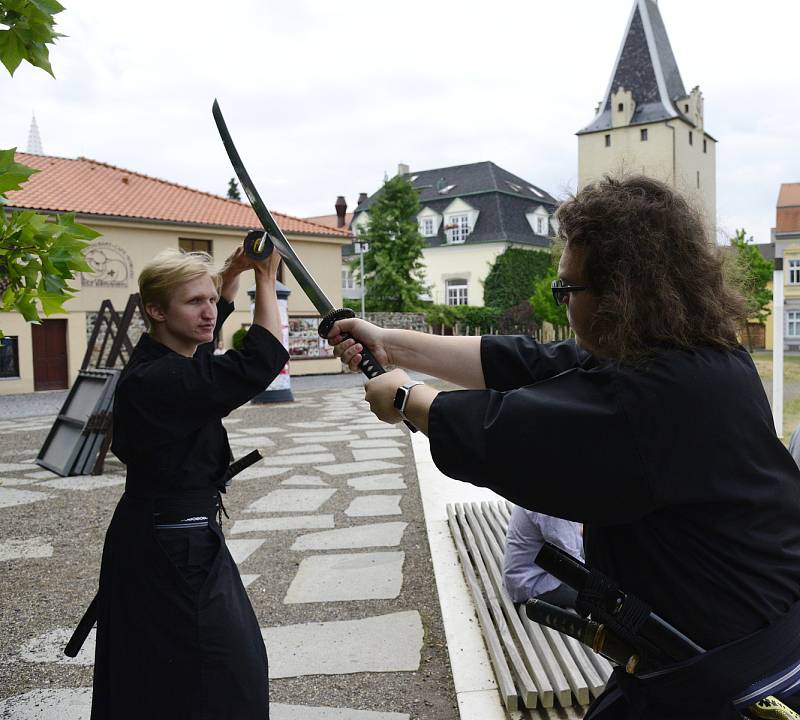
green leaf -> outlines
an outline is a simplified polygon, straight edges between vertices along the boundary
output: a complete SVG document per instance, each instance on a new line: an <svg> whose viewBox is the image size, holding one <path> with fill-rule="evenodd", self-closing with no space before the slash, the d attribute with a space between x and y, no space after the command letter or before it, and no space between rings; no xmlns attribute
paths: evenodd
<svg viewBox="0 0 800 720"><path fill-rule="evenodd" d="M28 0L30 4L35 7L41 12L52 16L61 12L65 9L60 3L55 0Z"/></svg>
<svg viewBox="0 0 800 720"><path fill-rule="evenodd" d="M12 76L24 57L24 48L19 41L16 33L12 30L0 30L0 60Z"/></svg>
<svg viewBox="0 0 800 720"><path fill-rule="evenodd" d="M41 320L35 305L32 300L32 295L27 293L15 301L15 308L23 317L28 322L33 322Z"/></svg>
<svg viewBox="0 0 800 720"><path fill-rule="evenodd" d="M50 315L64 311L63 303L70 298L59 292L38 292L38 298L42 304L42 308L45 315Z"/></svg>

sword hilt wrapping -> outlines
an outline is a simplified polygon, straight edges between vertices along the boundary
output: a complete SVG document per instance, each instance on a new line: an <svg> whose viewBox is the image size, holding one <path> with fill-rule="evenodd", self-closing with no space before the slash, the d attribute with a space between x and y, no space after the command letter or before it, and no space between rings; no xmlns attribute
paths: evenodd
<svg viewBox="0 0 800 720"><path fill-rule="evenodd" d="M253 230L248 233L243 242L243 248L246 255L258 261L263 261L273 253L274 246L267 232L260 230Z"/></svg>
<svg viewBox="0 0 800 720"><path fill-rule="evenodd" d="M337 321L341 319L347 319L356 317L354 311L348 308L344 308L334 310L327 314L322 320L318 328L318 332L321 337L327 339L333 325ZM362 349L361 353L362 359L359 364L359 368L366 377L370 379L387 372L375 358L369 349L362 345ZM416 432L417 428L409 422L404 422L411 432ZM358 340L347 333L342 333L342 339L351 339Z"/></svg>

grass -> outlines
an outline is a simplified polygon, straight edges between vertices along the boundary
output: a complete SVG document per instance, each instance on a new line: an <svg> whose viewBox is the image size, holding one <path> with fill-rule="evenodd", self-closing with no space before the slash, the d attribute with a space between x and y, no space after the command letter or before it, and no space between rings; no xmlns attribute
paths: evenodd
<svg viewBox="0 0 800 720"><path fill-rule="evenodd" d="M783 441L787 446L792 433L800 423L800 355L784 355L784 386ZM773 370L772 351L753 351L752 356L758 372L766 386L768 397L771 403Z"/></svg>

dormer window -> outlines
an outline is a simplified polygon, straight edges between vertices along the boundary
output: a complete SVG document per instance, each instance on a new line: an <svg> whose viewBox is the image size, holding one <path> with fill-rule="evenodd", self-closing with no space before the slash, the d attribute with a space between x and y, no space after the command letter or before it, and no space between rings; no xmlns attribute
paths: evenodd
<svg viewBox="0 0 800 720"><path fill-rule="evenodd" d="M640 130L640 139L643 143L644 142L648 141L648 128L644 128Z"/></svg>
<svg viewBox="0 0 800 720"><path fill-rule="evenodd" d="M546 235L546 218L537 215L536 220L536 234L541 235Z"/></svg>
<svg viewBox="0 0 800 720"><path fill-rule="evenodd" d="M693 145L693 131L690 130L689 133L688 137L689 139L689 144L690 146Z"/></svg>
<svg viewBox="0 0 800 720"><path fill-rule="evenodd" d="M451 215L447 219L445 229L448 243L453 244L457 244L465 242L466 238L469 234L471 230L469 222L470 218L468 214Z"/></svg>
<svg viewBox="0 0 800 720"><path fill-rule="evenodd" d="M431 217L426 217L421 219L420 228L421 234L425 237L430 237L435 234L435 230L434 219Z"/></svg>
<svg viewBox="0 0 800 720"><path fill-rule="evenodd" d="M687 104L685 104L684 107L685 114L688 114L689 112L689 105Z"/></svg>
<svg viewBox="0 0 800 720"><path fill-rule="evenodd" d="M707 153L707 141L705 138L703 141L703 153Z"/></svg>
<svg viewBox="0 0 800 720"><path fill-rule="evenodd" d="M622 103L618 103L618 112L623 112L624 110L624 104Z"/></svg>
<svg viewBox="0 0 800 720"><path fill-rule="evenodd" d="M611 136L610 134L606 134L605 137L605 147L610 147L611 145Z"/></svg>

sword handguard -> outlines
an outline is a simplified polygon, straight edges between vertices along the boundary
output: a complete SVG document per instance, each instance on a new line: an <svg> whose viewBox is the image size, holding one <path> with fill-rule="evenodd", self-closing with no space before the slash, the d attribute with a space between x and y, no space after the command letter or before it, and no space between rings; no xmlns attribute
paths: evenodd
<svg viewBox="0 0 800 720"><path fill-rule="evenodd" d="M318 332L321 337L327 339L333 325L336 321L355 317L354 311L348 308L344 308L334 310L327 314L322 320L318 327ZM367 378L371 379L386 372L386 371L369 350L362 343L362 349L361 353L362 359L359 364L359 368ZM411 432L417 432L417 428L412 424L406 421L404 422ZM342 339L349 339L353 337L347 333L342 333Z"/></svg>
<svg viewBox="0 0 800 720"><path fill-rule="evenodd" d="M248 233L243 242L244 253L249 257L258 261L263 261L271 255L274 249L274 244L266 231L260 230L253 230Z"/></svg>

